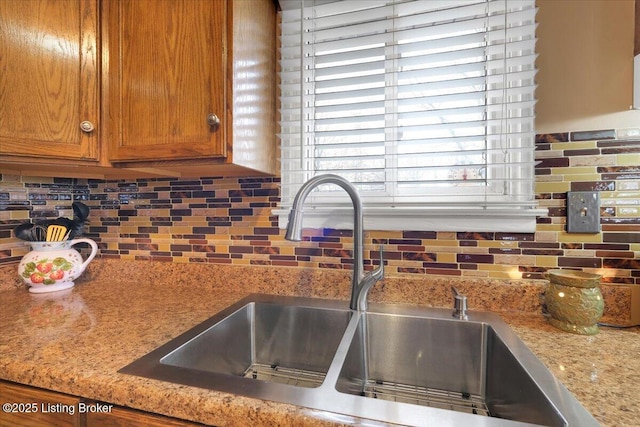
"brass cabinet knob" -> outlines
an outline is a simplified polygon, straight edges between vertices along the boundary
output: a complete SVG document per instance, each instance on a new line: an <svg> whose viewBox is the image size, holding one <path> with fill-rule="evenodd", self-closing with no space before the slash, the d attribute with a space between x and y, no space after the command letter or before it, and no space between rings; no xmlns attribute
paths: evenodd
<svg viewBox="0 0 640 427"><path fill-rule="evenodd" d="M82 121L80 125L81 130L86 133L90 133L94 131L95 128L92 122L90 121Z"/></svg>
<svg viewBox="0 0 640 427"><path fill-rule="evenodd" d="M210 113L207 117L207 124L211 127L211 131L216 132L219 128L220 124L220 120L216 114Z"/></svg>

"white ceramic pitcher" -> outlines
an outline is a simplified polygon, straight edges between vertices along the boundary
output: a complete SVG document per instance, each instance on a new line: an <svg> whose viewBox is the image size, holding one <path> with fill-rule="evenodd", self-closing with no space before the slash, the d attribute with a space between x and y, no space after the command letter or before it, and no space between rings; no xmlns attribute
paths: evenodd
<svg viewBox="0 0 640 427"><path fill-rule="evenodd" d="M57 291L68 289L74 286L74 282L84 271L92 259L97 255L98 246L92 239L80 238L72 240L57 242L30 242L32 250L23 257L18 266L18 273L26 284L30 287L29 291L33 293L41 293ZM91 254L84 260L78 251L71 247L82 242L90 244Z"/></svg>

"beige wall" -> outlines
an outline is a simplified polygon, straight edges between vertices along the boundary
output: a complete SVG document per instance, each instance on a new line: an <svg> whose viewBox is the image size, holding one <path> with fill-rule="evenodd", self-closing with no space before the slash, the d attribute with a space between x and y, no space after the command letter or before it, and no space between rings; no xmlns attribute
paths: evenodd
<svg viewBox="0 0 640 427"><path fill-rule="evenodd" d="M539 10L537 16L538 26L537 30L538 70L537 78L536 133L546 133L634 127L640 126L640 111L630 109L632 97L634 10L634 0L536 0Z"/></svg>

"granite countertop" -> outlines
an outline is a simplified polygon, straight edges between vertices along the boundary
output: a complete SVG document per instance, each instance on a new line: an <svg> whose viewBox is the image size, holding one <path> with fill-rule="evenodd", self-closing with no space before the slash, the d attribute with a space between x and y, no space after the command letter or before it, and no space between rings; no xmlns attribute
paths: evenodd
<svg viewBox="0 0 640 427"><path fill-rule="evenodd" d="M336 417L329 413L286 404L265 401L116 373L121 368L252 292L265 292L265 287L231 286L224 280L208 279L198 286L188 282L159 277L153 280L112 280L105 274L88 274L88 278L67 291L36 295L19 288L0 292L3 319L0 325L0 378L7 380L101 401L213 425L303 425L316 426L336 424ZM636 404L640 391L640 327L621 329L603 327L597 336L584 336L569 334L551 327L539 313L498 313L552 372L603 426L638 426L640 406ZM362 420L340 416L340 424L360 424ZM281 293L282 288L272 288L273 293Z"/></svg>

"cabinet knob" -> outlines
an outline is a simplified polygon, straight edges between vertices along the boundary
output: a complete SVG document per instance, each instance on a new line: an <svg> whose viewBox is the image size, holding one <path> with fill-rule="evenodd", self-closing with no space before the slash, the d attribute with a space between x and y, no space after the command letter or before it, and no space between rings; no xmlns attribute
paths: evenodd
<svg viewBox="0 0 640 427"><path fill-rule="evenodd" d="M86 133L90 133L94 131L95 128L92 122L90 121L82 121L80 125L81 130Z"/></svg>
<svg viewBox="0 0 640 427"><path fill-rule="evenodd" d="M220 120L216 114L210 113L207 117L207 124L211 127L211 131L216 132L219 128L220 124Z"/></svg>

